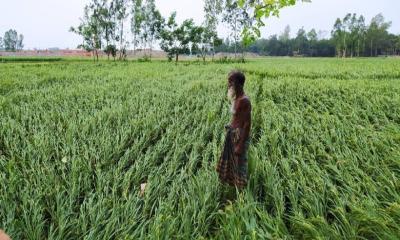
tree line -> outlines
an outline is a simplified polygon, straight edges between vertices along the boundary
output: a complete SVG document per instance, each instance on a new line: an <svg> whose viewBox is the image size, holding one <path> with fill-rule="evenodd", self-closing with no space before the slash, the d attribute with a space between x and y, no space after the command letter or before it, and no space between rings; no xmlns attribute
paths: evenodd
<svg viewBox="0 0 400 240"><path fill-rule="evenodd" d="M367 26L363 15L352 14L348 13L344 18L338 18L335 22L329 38L326 37L327 32L321 31L317 31L314 29L307 31L303 28L299 29L293 38L291 35L291 29L288 25L280 35L273 35L266 39L260 39L245 47L240 51L256 53L261 55L276 56L298 56L321 57L373 57L381 55L400 55L400 35L392 34L388 32L391 22L386 22L383 15L379 14L372 18L371 22ZM226 52L235 53L234 45L228 37L220 46L216 48L216 52Z"/></svg>
<svg viewBox="0 0 400 240"><path fill-rule="evenodd" d="M192 19L188 19L179 24L176 20L176 12L164 18L158 10L154 0L92 0L84 9L84 15L79 26L71 27L71 31L82 36L83 41L78 47L92 52L94 59L98 60L100 51L104 52L108 58L123 60L127 58L127 48L133 49L134 55L138 49L145 52L145 59L151 59L154 46L159 43L160 48L167 53L168 59L178 61L181 54L197 55L205 61L208 55L213 59L216 52L233 52L236 58L243 58L245 52L254 52L262 55L281 56L338 56L342 57L387 55L399 54L400 37L388 32L391 22L385 22L383 15L379 14L372 19L368 26L365 22L365 18L356 14L348 14L342 19L338 18L333 27L330 38L326 38L314 29L307 32L304 28L298 30L296 36L292 38L290 33L291 29L288 25L280 36L274 35L267 39L260 39L260 28L264 25L262 18L278 15L280 8L296 4L295 0L286 0L272 1L268 4L251 0L204 0L205 21L197 26ZM225 40L218 38L217 27L221 22L229 28L229 37Z"/></svg>
<svg viewBox="0 0 400 240"><path fill-rule="evenodd" d="M355 14L348 13L343 19L338 18L335 23L331 35L336 48L336 54L343 57L364 56L393 55L399 54L400 46L400 35L397 36L388 32L392 22L385 22L385 18L381 13L373 17L368 27L365 22L365 18L361 15L359 17Z"/></svg>
<svg viewBox="0 0 400 240"><path fill-rule="evenodd" d="M247 46L260 36L260 28L264 25L263 18L271 16L277 16L282 8L296 4L296 2L310 0L288 0L270 1L267 5L263 1L245 0L205 0L204 13L206 18L202 24L196 25L192 19L188 19L179 24L176 20L176 11L164 19L157 8L154 0L92 0L84 7L84 14L79 25L69 30L82 36L82 42L78 47L93 53L94 60L98 60L100 51L104 52L108 58L123 60L127 58L127 49L131 44L135 53L137 49L145 50L145 58L151 58L154 45L158 43L161 49L167 53L168 59L178 61L181 54L196 54L204 60L209 55L214 56L215 48L223 43L216 31L217 27L220 22L226 23L230 29L230 36L233 40L235 56L239 54L240 45ZM128 21L130 26L125 26Z"/></svg>
<svg viewBox="0 0 400 240"><path fill-rule="evenodd" d="M24 45L23 43L24 37L22 34L18 34L16 30L12 29L11 29L6 32L5 32L3 37L0 36L0 50L11 51L16 52L14 51L19 51L23 49Z"/></svg>

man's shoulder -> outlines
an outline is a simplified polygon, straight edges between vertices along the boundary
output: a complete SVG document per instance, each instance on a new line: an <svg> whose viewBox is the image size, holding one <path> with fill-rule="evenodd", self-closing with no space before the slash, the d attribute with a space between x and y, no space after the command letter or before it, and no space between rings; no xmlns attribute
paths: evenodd
<svg viewBox="0 0 400 240"><path fill-rule="evenodd" d="M244 95L239 99L239 103L245 105L251 105L251 102L249 97L245 95Z"/></svg>
<svg viewBox="0 0 400 240"><path fill-rule="evenodd" d="M245 95L243 96L239 99L238 100L238 104L240 107L241 108L251 108L251 102L249 97Z"/></svg>

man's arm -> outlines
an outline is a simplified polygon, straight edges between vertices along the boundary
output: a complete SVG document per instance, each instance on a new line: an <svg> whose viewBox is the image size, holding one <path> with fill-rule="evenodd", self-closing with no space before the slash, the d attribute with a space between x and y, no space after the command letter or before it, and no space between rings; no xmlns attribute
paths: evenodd
<svg viewBox="0 0 400 240"><path fill-rule="evenodd" d="M240 112L240 117L242 118L243 124L241 135L238 143L236 147L235 148L235 153L239 155L243 153L244 149L245 142L249 137L249 135L251 127L251 104L249 99L248 98L244 98L238 102L240 103L239 104L238 109Z"/></svg>

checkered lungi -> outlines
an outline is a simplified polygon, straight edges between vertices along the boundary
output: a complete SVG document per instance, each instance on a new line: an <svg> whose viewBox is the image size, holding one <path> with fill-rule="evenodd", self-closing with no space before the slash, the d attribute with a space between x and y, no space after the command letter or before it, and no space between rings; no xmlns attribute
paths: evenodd
<svg viewBox="0 0 400 240"><path fill-rule="evenodd" d="M238 156L234 152L234 148L239 139L239 129L233 129L230 127L226 127L227 130L223 150L220 159L217 165L217 170L219 178L222 183L241 188L245 187L247 184L247 151L249 143L247 140L245 143L245 148L242 154Z"/></svg>

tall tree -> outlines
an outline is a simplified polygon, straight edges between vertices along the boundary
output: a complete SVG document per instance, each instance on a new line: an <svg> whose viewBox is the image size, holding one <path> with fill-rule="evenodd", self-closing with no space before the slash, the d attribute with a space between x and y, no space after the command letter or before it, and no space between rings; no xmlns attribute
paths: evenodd
<svg viewBox="0 0 400 240"><path fill-rule="evenodd" d="M279 37L279 40L283 41L287 41L290 40L290 34L291 30L290 25L287 25L282 33Z"/></svg>
<svg viewBox="0 0 400 240"><path fill-rule="evenodd" d="M102 34L102 38L104 38L106 44L102 44L104 51L107 55L108 60L110 56L111 55L115 59L117 52L116 41L120 40L116 31L115 12L114 3L107 0L102 0L99 7L99 21L100 27Z"/></svg>
<svg viewBox="0 0 400 240"><path fill-rule="evenodd" d="M20 35L21 39L20 39L16 30L12 29L11 29L6 32L5 32L3 40L4 47L6 51L14 51L21 50L23 47L23 37L24 36Z"/></svg>
<svg viewBox="0 0 400 240"><path fill-rule="evenodd" d="M247 3L240 4L240 0L225 0L223 7L223 17L222 21L226 23L229 27L231 31L230 35L234 43L235 54L235 58L237 58L237 54L239 45L239 43L243 43L243 45L247 45L251 43L251 42L255 40L250 37L247 32L249 30L255 19L249 12L249 4ZM242 41L239 40L242 35ZM243 46L241 46L241 47L243 51ZM248 36L246 37L243 38L243 36ZM242 50L242 54L244 53Z"/></svg>
<svg viewBox="0 0 400 240"><path fill-rule="evenodd" d="M122 60L126 59L127 40L124 37L125 28L124 30L124 23L126 19L128 16L128 10L127 12L128 6L128 0L112 0L114 10L115 18L117 23L119 34L119 59Z"/></svg>
<svg viewBox="0 0 400 240"><path fill-rule="evenodd" d="M131 17L131 32L133 36L133 40L132 40L134 51L134 56L136 53L136 49L140 42L139 40L139 36L141 32L141 28L143 20L142 7L143 0L132 0Z"/></svg>
<svg viewBox="0 0 400 240"><path fill-rule="evenodd" d="M350 56L352 57L356 55L360 56L365 44L366 32L365 19L361 14L358 18L356 13L352 14L348 13L342 20L338 18L335 23L334 27L332 31L332 36L335 43L338 55L344 57Z"/></svg>
<svg viewBox="0 0 400 240"><path fill-rule="evenodd" d="M20 51L21 50L23 50L24 46L23 39L24 41L24 36L21 34L19 34L17 44L16 49Z"/></svg>
<svg viewBox="0 0 400 240"><path fill-rule="evenodd" d="M160 13L157 9L154 0L146 0L142 7L142 14L141 29L140 38L145 51L148 47L149 51L149 57L151 58L152 51L154 42L160 38L160 34L162 27L162 17Z"/></svg>
<svg viewBox="0 0 400 240"><path fill-rule="evenodd" d="M349 13L343 18L342 23L343 30L342 39L343 52L342 55L343 57L347 57L349 45L350 40L349 37L349 33L351 25L351 16L353 16Z"/></svg>
<svg viewBox="0 0 400 240"><path fill-rule="evenodd" d="M353 14L347 14L344 20L347 20L346 25L346 29L344 29L348 32L346 34L347 38L346 41L348 52L347 50L347 54L351 57L356 56L354 55L360 56L360 52L364 42L366 28L365 25L365 20L363 16L357 17L357 14L353 13Z"/></svg>
<svg viewBox="0 0 400 240"><path fill-rule="evenodd" d="M365 19L363 15L360 15L356 23L356 39L357 44L356 48L357 56L360 57L361 53L364 52L365 46L365 42L367 27L366 29Z"/></svg>
<svg viewBox="0 0 400 240"><path fill-rule="evenodd" d="M297 50L297 54L305 55L306 54L307 44L308 41L306 32L303 27L298 30L297 35L295 39L295 47Z"/></svg>
<svg viewBox="0 0 400 240"><path fill-rule="evenodd" d="M292 50L290 46L290 35L291 29L289 25L287 25L284 30L283 32L279 37L279 41L281 41L285 50L284 53L285 51L284 55L291 55Z"/></svg>
<svg viewBox="0 0 400 240"><path fill-rule="evenodd" d="M357 20L357 16L354 12L349 19L348 24L348 47L348 53L350 57L353 57L355 55L356 49L356 44L358 37Z"/></svg>
<svg viewBox="0 0 400 240"><path fill-rule="evenodd" d="M4 48L3 38L0 36L0 50L3 50Z"/></svg>
<svg viewBox="0 0 400 240"><path fill-rule="evenodd" d="M280 43L277 37L277 35L272 35L269 39L268 43L266 48L268 49L268 54L271 55L275 56L279 56L279 53Z"/></svg>
<svg viewBox="0 0 400 240"><path fill-rule="evenodd" d="M389 55L396 55L397 53L397 46L396 46L398 38L399 37L394 34L388 34L384 42L383 46L386 54Z"/></svg>
<svg viewBox="0 0 400 240"><path fill-rule="evenodd" d="M400 35L396 37L398 38L397 39L395 45L395 53L396 55L400 55Z"/></svg>
<svg viewBox="0 0 400 240"><path fill-rule="evenodd" d="M191 41L192 45L191 48L191 52L193 53L198 52L200 56L203 60L204 63L206 60L207 53L211 51L213 55L215 46L219 46L221 44L222 40L218 38L217 33L214 31L209 31L206 26L193 26L191 36L192 34Z"/></svg>
<svg viewBox="0 0 400 240"><path fill-rule="evenodd" d="M369 43L370 56L376 56L381 52L383 45L384 40L388 35L387 29L391 26L391 22L385 22L385 20L382 14L379 14L372 18L372 19L367 31L367 37L366 35L367 40Z"/></svg>
<svg viewBox="0 0 400 240"><path fill-rule="evenodd" d="M95 60L98 60L99 56L98 52L102 45L101 43L102 37L101 24L99 12L99 6L97 0L85 6L84 11L84 16L79 26L75 28L71 26L70 31L82 36L83 40L82 44L78 45L78 48L81 48L87 51L92 53Z"/></svg>
<svg viewBox="0 0 400 240"><path fill-rule="evenodd" d="M336 52L338 57L341 57L342 55L342 49L344 48L343 44L343 40L345 32L342 22L340 18L337 18L332 31L331 34L335 43L336 47Z"/></svg>
<svg viewBox="0 0 400 240"><path fill-rule="evenodd" d="M219 21L219 15L221 14L222 10L221 0L205 0L204 4L205 20L203 25L204 25L203 39L209 40L210 48L210 49L212 53L212 58L214 61L215 49L216 45L221 43L221 40L218 38L217 29Z"/></svg>
<svg viewBox="0 0 400 240"><path fill-rule="evenodd" d="M307 34L307 36L309 43L309 47L310 47L309 51L309 55L311 56L315 56L315 50L316 44L318 40L318 36L316 31L315 29L311 29Z"/></svg>
<svg viewBox="0 0 400 240"><path fill-rule="evenodd" d="M193 28L195 27L194 23L192 19L185 20L179 27L176 21L176 12L171 14L163 28L160 35L161 37L161 49L165 51L168 55L168 59L171 60L175 55L175 62L177 63L179 59L179 54L190 53L190 45L193 41Z"/></svg>

